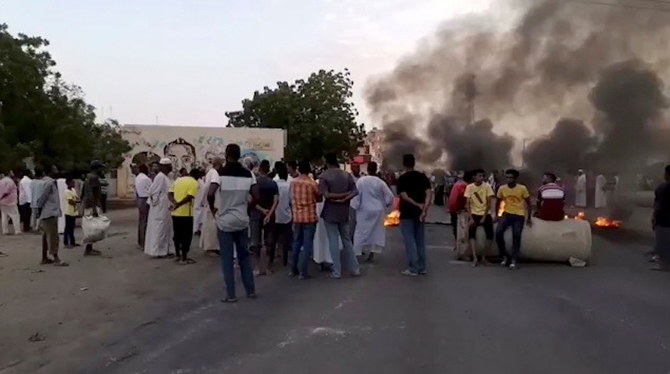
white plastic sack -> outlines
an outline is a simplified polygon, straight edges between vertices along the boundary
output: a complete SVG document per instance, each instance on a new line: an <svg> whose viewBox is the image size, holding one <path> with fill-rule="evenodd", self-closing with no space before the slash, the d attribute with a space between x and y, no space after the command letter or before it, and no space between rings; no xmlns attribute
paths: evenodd
<svg viewBox="0 0 670 374"><path fill-rule="evenodd" d="M92 243L97 242L102 240L106 237L107 231L110 225L111 221L105 216L101 216L96 217L92 216L84 216L82 219L82 230L84 235L83 242L86 243Z"/></svg>

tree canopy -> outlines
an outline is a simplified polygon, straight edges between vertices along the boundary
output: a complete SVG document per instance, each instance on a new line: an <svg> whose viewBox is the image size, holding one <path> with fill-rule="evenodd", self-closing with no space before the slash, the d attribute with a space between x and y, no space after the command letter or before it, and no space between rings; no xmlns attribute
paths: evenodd
<svg viewBox="0 0 670 374"><path fill-rule="evenodd" d="M31 157L37 165L57 165L66 170L85 170L90 161L96 159L103 161L111 168L118 167L123 160L122 154L130 150L130 146L119 134L117 121L109 120L102 123L96 123L95 108L85 102L83 92L79 87L65 83L55 68L56 63L46 49L50 42L40 37L30 37L23 34L11 35L6 24L0 24L0 168L7 169L21 166L24 158Z"/></svg>
<svg viewBox="0 0 670 374"><path fill-rule="evenodd" d="M321 70L310 75L306 80L300 79L291 84L287 82L278 82L276 88L265 87L262 92L254 92L253 98L242 100L242 111L226 112L230 127L248 127L281 128L287 130L287 139L286 158L293 160L305 159L312 161L319 159L324 153L334 152L346 159L356 155L357 149L362 143L365 132L362 124L356 123L357 110L351 101L353 82L350 77L350 72L346 69L342 72Z"/></svg>

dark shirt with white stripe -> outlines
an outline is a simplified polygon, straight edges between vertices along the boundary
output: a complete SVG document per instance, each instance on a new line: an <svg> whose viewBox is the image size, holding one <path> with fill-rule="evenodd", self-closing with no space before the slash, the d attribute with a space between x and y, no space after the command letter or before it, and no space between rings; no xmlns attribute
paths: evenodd
<svg viewBox="0 0 670 374"><path fill-rule="evenodd" d="M229 162L218 171L219 175L218 179L211 182L219 185L218 194L218 203L216 217L216 222L218 229L224 232L234 232L243 230L247 228L249 224L248 204L251 188L256 182L254 174L238 162Z"/></svg>

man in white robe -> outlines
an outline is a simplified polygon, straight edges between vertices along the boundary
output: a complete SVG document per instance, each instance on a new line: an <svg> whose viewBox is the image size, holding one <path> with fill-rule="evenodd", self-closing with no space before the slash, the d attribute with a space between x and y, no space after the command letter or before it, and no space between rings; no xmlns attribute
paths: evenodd
<svg viewBox="0 0 670 374"><path fill-rule="evenodd" d="M359 194L352 199L351 206L356 211L356 226L354 236L354 253L358 256L364 253L368 254L367 262L372 261L375 253L380 254L385 246L385 233L384 221L386 216L391 210L393 206L393 193L385 182L377 176L377 164L374 162L369 162L367 170L369 175L360 177L356 184Z"/></svg>
<svg viewBox="0 0 670 374"><path fill-rule="evenodd" d="M56 180L59 197L61 213L66 211L65 191L68 190L65 178L59 178ZM65 218L64 214L60 214L62 215L58 217L58 233L63 235L65 226Z"/></svg>
<svg viewBox="0 0 670 374"><path fill-rule="evenodd" d="M580 169L578 172L578 176L577 181L575 185L575 207L585 208L587 205L587 183L586 176L583 170Z"/></svg>
<svg viewBox="0 0 670 374"><path fill-rule="evenodd" d="M607 178L601 173L596 177L595 194L595 208L607 208Z"/></svg>
<svg viewBox="0 0 670 374"><path fill-rule="evenodd" d="M194 202L194 210L193 233L199 233L203 222L204 214L204 206L206 198L207 190L205 190L206 185L205 185L203 172L200 169L199 172L198 179L199 191Z"/></svg>
<svg viewBox="0 0 670 374"><path fill-rule="evenodd" d="M168 256L173 236L173 228L171 216L171 204L168 195L171 183L167 175L171 172L171 159L164 158L159 161L159 172L155 177L149 189L149 197L147 202L149 209L148 223L147 227L144 252L151 257L160 258Z"/></svg>
<svg viewBox="0 0 670 374"><path fill-rule="evenodd" d="M200 248L204 251L212 253L219 253L219 243L216 222L206 198L204 198L202 203L203 207L203 216L201 228L200 243ZM217 157L213 159L212 166L205 176L204 185L200 190L206 193L208 191L212 181L219 181L219 176L218 171L223 165L222 159ZM218 194L215 195L215 205L218 205Z"/></svg>

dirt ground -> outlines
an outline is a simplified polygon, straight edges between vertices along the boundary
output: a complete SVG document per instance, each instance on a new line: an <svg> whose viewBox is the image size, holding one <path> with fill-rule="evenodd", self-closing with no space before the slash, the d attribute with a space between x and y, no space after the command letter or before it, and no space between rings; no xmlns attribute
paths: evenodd
<svg viewBox="0 0 670 374"><path fill-rule="evenodd" d="M103 344L109 337L133 328L155 323L152 316L158 315L175 299L197 299L217 293L222 286L218 258L205 255L195 247L192 252L197 264L184 266L176 264L171 260L158 260L147 258L136 246L136 209L125 209L111 212L109 216L112 222L108 238L95 246L104 253L99 257L83 257L83 247L60 250L61 257L71 266L59 267L39 264L41 254L41 240L39 235L0 236L0 250L10 256L0 258L0 321L0 373L61 373L72 372L82 358L106 348ZM82 238L79 228L75 237ZM197 236L194 241L197 248Z"/></svg>
<svg viewBox="0 0 670 374"><path fill-rule="evenodd" d="M199 262L194 265L178 265L170 260L156 260L148 258L136 247L136 209L129 208L110 212L112 223L108 238L95 246L104 253L99 257L83 257L83 247L60 250L61 257L71 265L63 268L40 265L41 240L39 235L0 236L0 250L10 256L0 258L0 318L3 322L0 326L0 374L29 373L74 373L83 361L111 349L116 344L121 344L123 335L158 323L156 316L163 315L177 304L191 303L195 306L224 292L218 258L206 255L197 248L197 236L194 240L192 257ZM625 231L612 232L630 236L631 231L647 233L650 209L637 208ZM431 211L430 221L446 222L450 219L443 210L436 207ZM124 360L138 354L131 349L123 355L107 357L110 363ZM259 282L270 282L273 277L266 277ZM79 228L75 237L82 238ZM589 216L598 214L588 211Z"/></svg>

